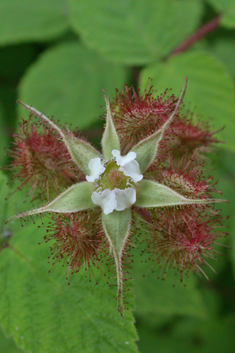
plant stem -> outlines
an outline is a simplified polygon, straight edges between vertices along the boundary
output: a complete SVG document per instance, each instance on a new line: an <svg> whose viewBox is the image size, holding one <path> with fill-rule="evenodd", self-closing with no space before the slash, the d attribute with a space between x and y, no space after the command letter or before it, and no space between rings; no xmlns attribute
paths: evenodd
<svg viewBox="0 0 235 353"><path fill-rule="evenodd" d="M186 50L203 37L207 35L209 33L213 31L218 27L221 16L222 15L218 15L217 17L205 24L194 34L190 37L184 42L174 49L168 56L168 57L176 55Z"/></svg>

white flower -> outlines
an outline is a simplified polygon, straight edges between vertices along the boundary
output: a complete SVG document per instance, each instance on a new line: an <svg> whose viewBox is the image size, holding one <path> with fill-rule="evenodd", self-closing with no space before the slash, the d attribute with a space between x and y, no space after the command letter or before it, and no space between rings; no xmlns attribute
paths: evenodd
<svg viewBox="0 0 235 353"><path fill-rule="evenodd" d="M123 190L115 188L116 189L112 190L107 189L100 192L93 192L91 198L94 204L99 205L102 209L105 215L113 212L113 210L121 211L129 207L136 202L136 190L133 188L127 188Z"/></svg>
<svg viewBox="0 0 235 353"><path fill-rule="evenodd" d="M102 209L105 214L108 214L112 212L117 206L117 202L115 192L114 190L104 189L106 190L104 190L100 192L96 192L96 191L92 193L91 198L94 204L99 205Z"/></svg>
<svg viewBox="0 0 235 353"><path fill-rule="evenodd" d="M125 176L130 176L133 180L135 182L142 180L143 176L140 171L139 165L137 161L135 161L136 155L136 153L134 152L129 152L126 156L122 156L120 155L120 151L117 150L113 150L111 154L115 157L117 165L118 165L120 166L119 170L123 172Z"/></svg>
<svg viewBox="0 0 235 353"><path fill-rule="evenodd" d="M136 201L136 191L134 187L128 187L124 189L113 188L113 190L107 189L98 192L96 191L93 192L91 198L94 204L99 205L102 209L105 214L112 213L114 210L121 211L132 206ZM143 176L140 171L139 165L137 161L135 160L136 156L136 152L130 152L125 156L121 156L119 150L113 150L112 153L116 161L116 163L119 167L119 171L123 172L124 175L130 177L134 183L142 180ZM95 158L90 160L89 165L88 165L91 172L90 176L86 175L87 182L94 182L100 179L100 175L105 172L105 168L102 164L100 158Z"/></svg>
<svg viewBox="0 0 235 353"><path fill-rule="evenodd" d="M100 158L93 158L95 159L91 159L88 165L90 170L91 170L91 174L90 176L86 175L86 180L89 182L93 182L98 179L99 179L99 176L105 171L105 167L102 165L101 160Z"/></svg>
<svg viewBox="0 0 235 353"><path fill-rule="evenodd" d="M133 188L127 188L123 190L115 188L116 189L114 189L117 202L117 206L116 206L115 210L120 211L125 210L123 209L130 208L136 201L136 190Z"/></svg>

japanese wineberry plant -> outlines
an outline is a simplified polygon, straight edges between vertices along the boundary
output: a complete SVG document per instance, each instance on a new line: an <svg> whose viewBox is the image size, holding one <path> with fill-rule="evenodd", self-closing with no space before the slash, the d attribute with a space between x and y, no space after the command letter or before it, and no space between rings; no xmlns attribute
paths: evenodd
<svg viewBox="0 0 235 353"><path fill-rule="evenodd" d="M11 151L13 176L21 181L20 189L28 185L32 200L39 197L42 203L46 197L47 201L40 207L14 215L9 220L45 213L49 214L51 219L45 240L53 240L52 257L58 261L65 259L68 264L68 273L76 272L83 264L88 270L95 266L102 268L101 260L111 257L115 264L117 283L117 305L119 313L124 317L123 292L123 268L126 254L137 235L141 234L147 256L151 263L160 264L165 273L169 267L174 267L180 274L181 280L184 272L191 271L201 273L207 276L203 269L204 264L210 266L210 259L216 256L213 245L217 238L225 235L221 230L221 217L213 205L222 200L213 198L216 183L207 174L208 153L218 141L205 122L195 122L193 115L182 113L183 101L187 85L186 83L179 98L172 95L167 97L167 92L154 99L152 88L142 94L127 86L123 92L117 91L115 99L111 102L106 96L106 120L101 145L101 151L94 148L90 143L67 128L63 129L44 115L32 107L20 102L30 113L29 120L21 123L20 132L14 136L14 141ZM31 120L32 114L39 118L39 124L33 124Z"/></svg>

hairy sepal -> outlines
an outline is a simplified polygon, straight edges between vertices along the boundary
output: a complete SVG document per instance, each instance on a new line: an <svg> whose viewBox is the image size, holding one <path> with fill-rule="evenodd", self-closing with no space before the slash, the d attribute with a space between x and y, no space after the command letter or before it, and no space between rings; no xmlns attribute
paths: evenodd
<svg viewBox="0 0 235 353"><path fill-rule="evenodd" d="M92 188L92 184L88 182L81 182L70 187L45 206L32 210L20 213L10 218L7 222L8 222L14 219L30 216L47 212L62 213L72 213L88 209L94 208L95 206L91 199L91 195L93 191Z"/></svg>
<svg viewBox="0 0 235 353"><path fill-rule="evenodd" d="M153 134L139 142L138 144L133 147L132 151L136 153L136 160L139 164L140 169L141 173L144 173L153 162L155 157L157 153L157 149L158 143L161 137L161 131L158 131Z"/></svg>
<svg viewBox="0 0 235 353"><path fill-rule="evenodd" d="M85 174L89 175L90 171L88 164L91 159L96 158L102 158L102 154L98 151L87 142L72 135L72 133L67 133L62 130L53 122L43 114L34 108L20 101L16 101L23 106L28 110L34 115L40 118L45 121L59 133L67 148L69 152L72 159L75 163Z"/></svg>
<svg viewBox="0 0 235 353"><path fill-rule="evenodd" d="M95 158L102 158L102 157L101 153L84 140L77 138L68 134L69 135L64 135L63 139L67 147L72 158L76 164L86 175L90 175L90 170L88 166L88 165L90 161L91 160Z"/></svg>
<svg viewBox="0 0 235 353"><path fill-rule="evenodd" d="M179 99L177 103L174 111L172 114L162 127L157 131L153 134L141 141L136 145L135 145L131 151L135 152L137 156L136 159L139 164L141 172L142 173L144 173L149 167L153 162L158 151L158 147L159 143L162 139L167 128L173 120L178 111L186 92L187 84L187 78Z"/></svg>
<svg viewBox="0 0 235 353"><path fill-rule="evenodd" d="M191 199L187 198L168 187L153 181L149 180L143 180L138 183L137 198L135 206L146 208L157 207L178 206L182 205L205 204L217 202L224 202L224 200L214 199Z"/></svg>
<svg viewBox="0 0 235 353"><path fill-rule="evenodd" d="M120 150L120 141L113 122L112 115L110 107L110 103L107 96L105 96L106 108L106 124L101 143L104 156L106 160L110 160L113 156L112 155L112 150Z"/></svg>
<svg viewBox="0 0 235 353"><path fill-rule="evenodd" d="M123 293L123 276L122 263L123 251L125 247L128 237L130 233L131 223L131 219L132 217L130 208L120 211L114 211L106 216L103 212L102 216L103 228L110 245L110 250L111 254L114 258L116 267L118 289L117 294L117 307L118 311L123 318L124 316Z"/></svg>

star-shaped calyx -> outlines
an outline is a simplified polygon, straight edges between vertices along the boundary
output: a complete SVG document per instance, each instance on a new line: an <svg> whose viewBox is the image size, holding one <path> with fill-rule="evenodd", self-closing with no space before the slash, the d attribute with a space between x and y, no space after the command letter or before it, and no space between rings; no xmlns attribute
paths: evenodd
<svg viewBox="0 0 235 353"><path fill-rule="evenodd" d="M186 91L187 81L172 114L159 130L139 142L125 155L121 155L120 140L113 121L109 100L106 97L106 123L102 140L102 154L87 142L74 136L71 132L61 130L58 126L37 110L21 102L25 108L48 124L59 133L72 159L77 166L86 176L86 181L75 183L51 201L42 207L15 215L10 220L22 217L49 212L60 214L77 213L84 210L100 207L102 211L102 226L109 244L110 253L115 260L118 290L117 294L118 310L123 317L124 312L123 303L123 280L122 263L123 253L129 237L132 225L132 219L133 205L139 208L158 208L209 203L222 200L187 198L169 187L152 180L145 179L145 173L152 164L157 156L160 142L164 137L166 130L171 123L178 111Z"/></svg>

